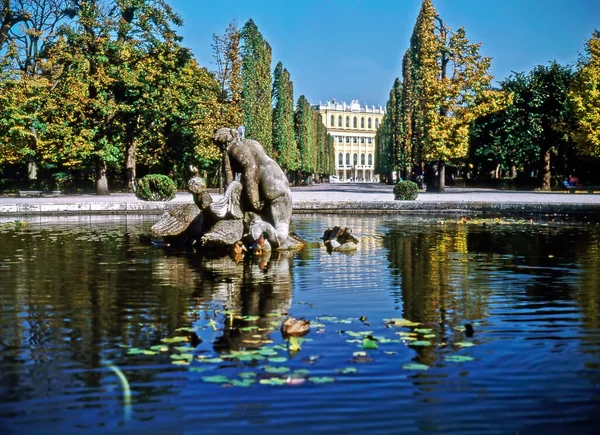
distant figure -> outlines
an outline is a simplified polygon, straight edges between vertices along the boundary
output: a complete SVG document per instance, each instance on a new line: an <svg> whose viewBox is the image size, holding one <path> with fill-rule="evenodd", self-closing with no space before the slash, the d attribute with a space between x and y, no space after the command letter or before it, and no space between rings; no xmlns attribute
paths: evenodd
<svg viewBox="0 0 600 435"><path fill-rule="evenodd" d="M574 175L570 175L568 180L569 186L577 186L579 185L579 181L578 177Z"/></svg>
<svg viewBox="0 0 600 435"><path fill-rule="evenodd" d="M245 139L245 127L244 125L240 125L237 130L241 141Z"/></svg>

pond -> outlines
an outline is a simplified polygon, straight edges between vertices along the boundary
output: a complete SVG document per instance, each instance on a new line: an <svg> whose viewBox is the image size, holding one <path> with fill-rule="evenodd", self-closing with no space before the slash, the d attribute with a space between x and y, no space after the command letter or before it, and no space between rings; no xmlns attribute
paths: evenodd
<svg viewBox="0 0 600 435"><path fill-rule="evenodd" d="M153 222L147 218L95 217L35 220L23 226L0 222L0 433L191 433L214 434L267 433L541 433L599 433L600 414L600 225L593 223L499 220L469 220L384 216L359 217L320 214L294 216L294 229L310 243L301 253L238 261L167 250L142 242ZM354 254L328 253L318 243L324 228L335 225L349 226L362 239ZM311 321L311 332L302 339L283 340L278 327L288 314Z"/></svg>

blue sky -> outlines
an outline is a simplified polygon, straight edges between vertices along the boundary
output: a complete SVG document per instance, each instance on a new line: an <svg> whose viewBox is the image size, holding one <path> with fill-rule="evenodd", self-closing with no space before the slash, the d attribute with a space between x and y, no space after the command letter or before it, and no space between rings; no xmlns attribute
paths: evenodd
<svg viewBox="0 0 600 435"><path fill-rule="evenodd" d="M303 93L312 104L334 98L339 101L357 99L363 104L384 105L395 77L401 76L401 59L407 47L422 0L219 0L169 0L170 5L183 17L184 25L180 30L185 45L191 48L201 65L214 70L211 49L212 34L222 34L230 21L235 19L240 27L251 17L273 49L273 68L278 60L289 70L294 84L294 99ZM433 0L433 4L443 20L453 28L464 26L470 41L482 43L481 54L492 57L491 71L497 81L505 78L513 71L528 71L535 66L554 60L564 64L576 62L594 28L600 29L600 0Z"/></svg>

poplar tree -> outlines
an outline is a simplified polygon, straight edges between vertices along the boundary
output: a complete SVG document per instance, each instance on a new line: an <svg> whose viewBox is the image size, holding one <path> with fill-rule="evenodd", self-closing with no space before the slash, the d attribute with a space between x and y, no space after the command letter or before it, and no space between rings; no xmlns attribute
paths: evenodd
<svg viewBox="0 0 600 435"><path fill-rule="evenodd" d="M586 55L579 60L579 67L569 95L575 118L576 127L571 136L576 143L578 149L582 154L595 157L600 157L600 31L594 31L586 46Z"/></svg>
<svg viewBox="0 0 600 435"><path fill-rule="evenodd" d="M272 154L272 138L271 77L271 47L264 39L254 21L250 18L240 32L242 44L242 75L243 79L242 96L242 105L244 113L244 120L247 136L260 142L268 154Z"/></svg>
<svg viewBox="0 0 600 435"><path fill-rule="evenodd" d="M452 160L464 157L468 150L469 127L472 121L478 117L501 109L508 103L507 95L492 89L490 85L492 77L489 73L490 58L479 55L479 45L468 42L464 28L453 31L438 16L430 0L424 0L414 28L409 49L410 59L405 59L405 86L410 85L405 96L412 104L410 121L413 152L427 163L426 179L428 190L440 192L444 192L445 164Z"/></svg>
<svg viewBox="0 0 600 435"><path fill-rule="evenodd" d="M298 149L299 161L298 170L307 174L313 173L314 169L314 151L315 145L314 116L314 112L304 95L301 95L297 102L295 116L295 129Z"/></svg>
<svg viewBox="0 0 600 435"><path fill-rule="evenodd" d="M293 103L293 91L289 73L283 66L281 62L278 62L273 75L273 98L275 102L273 110L273 153L276 160L281 167L289 170L295 168L293 163L295 152L294 122Z"/></svg>

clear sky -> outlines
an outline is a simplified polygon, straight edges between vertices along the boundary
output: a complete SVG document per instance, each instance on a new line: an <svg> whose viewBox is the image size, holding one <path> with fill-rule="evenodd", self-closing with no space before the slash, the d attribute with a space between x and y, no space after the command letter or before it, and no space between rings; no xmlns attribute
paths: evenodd
<svg viewBox="0 0 600 435"><path fill-rule="evenodd" d="M273 68L279 60L289 71L294 84L294 99L303 93L312 104L333 99L340 101L358 99L361 104L384 105L395 77L401 76L401 59L409 44L409 40L422 0L168 0L185 22L179 33L184 37L184 45L191 48L200 64L213 70L215 66L212 59L211 42L213 33L223 34L228 23L235 18L240 28L251 17L273 49ZM595 28L600 30L600 0L433 0L434 6L444 21L453 28L464 26L471 42L482 42L481 53L492 58L491 71L496 80L502 80L515 71L528 71L535 66L555 60L563 64L575 63Z"/></svg>

